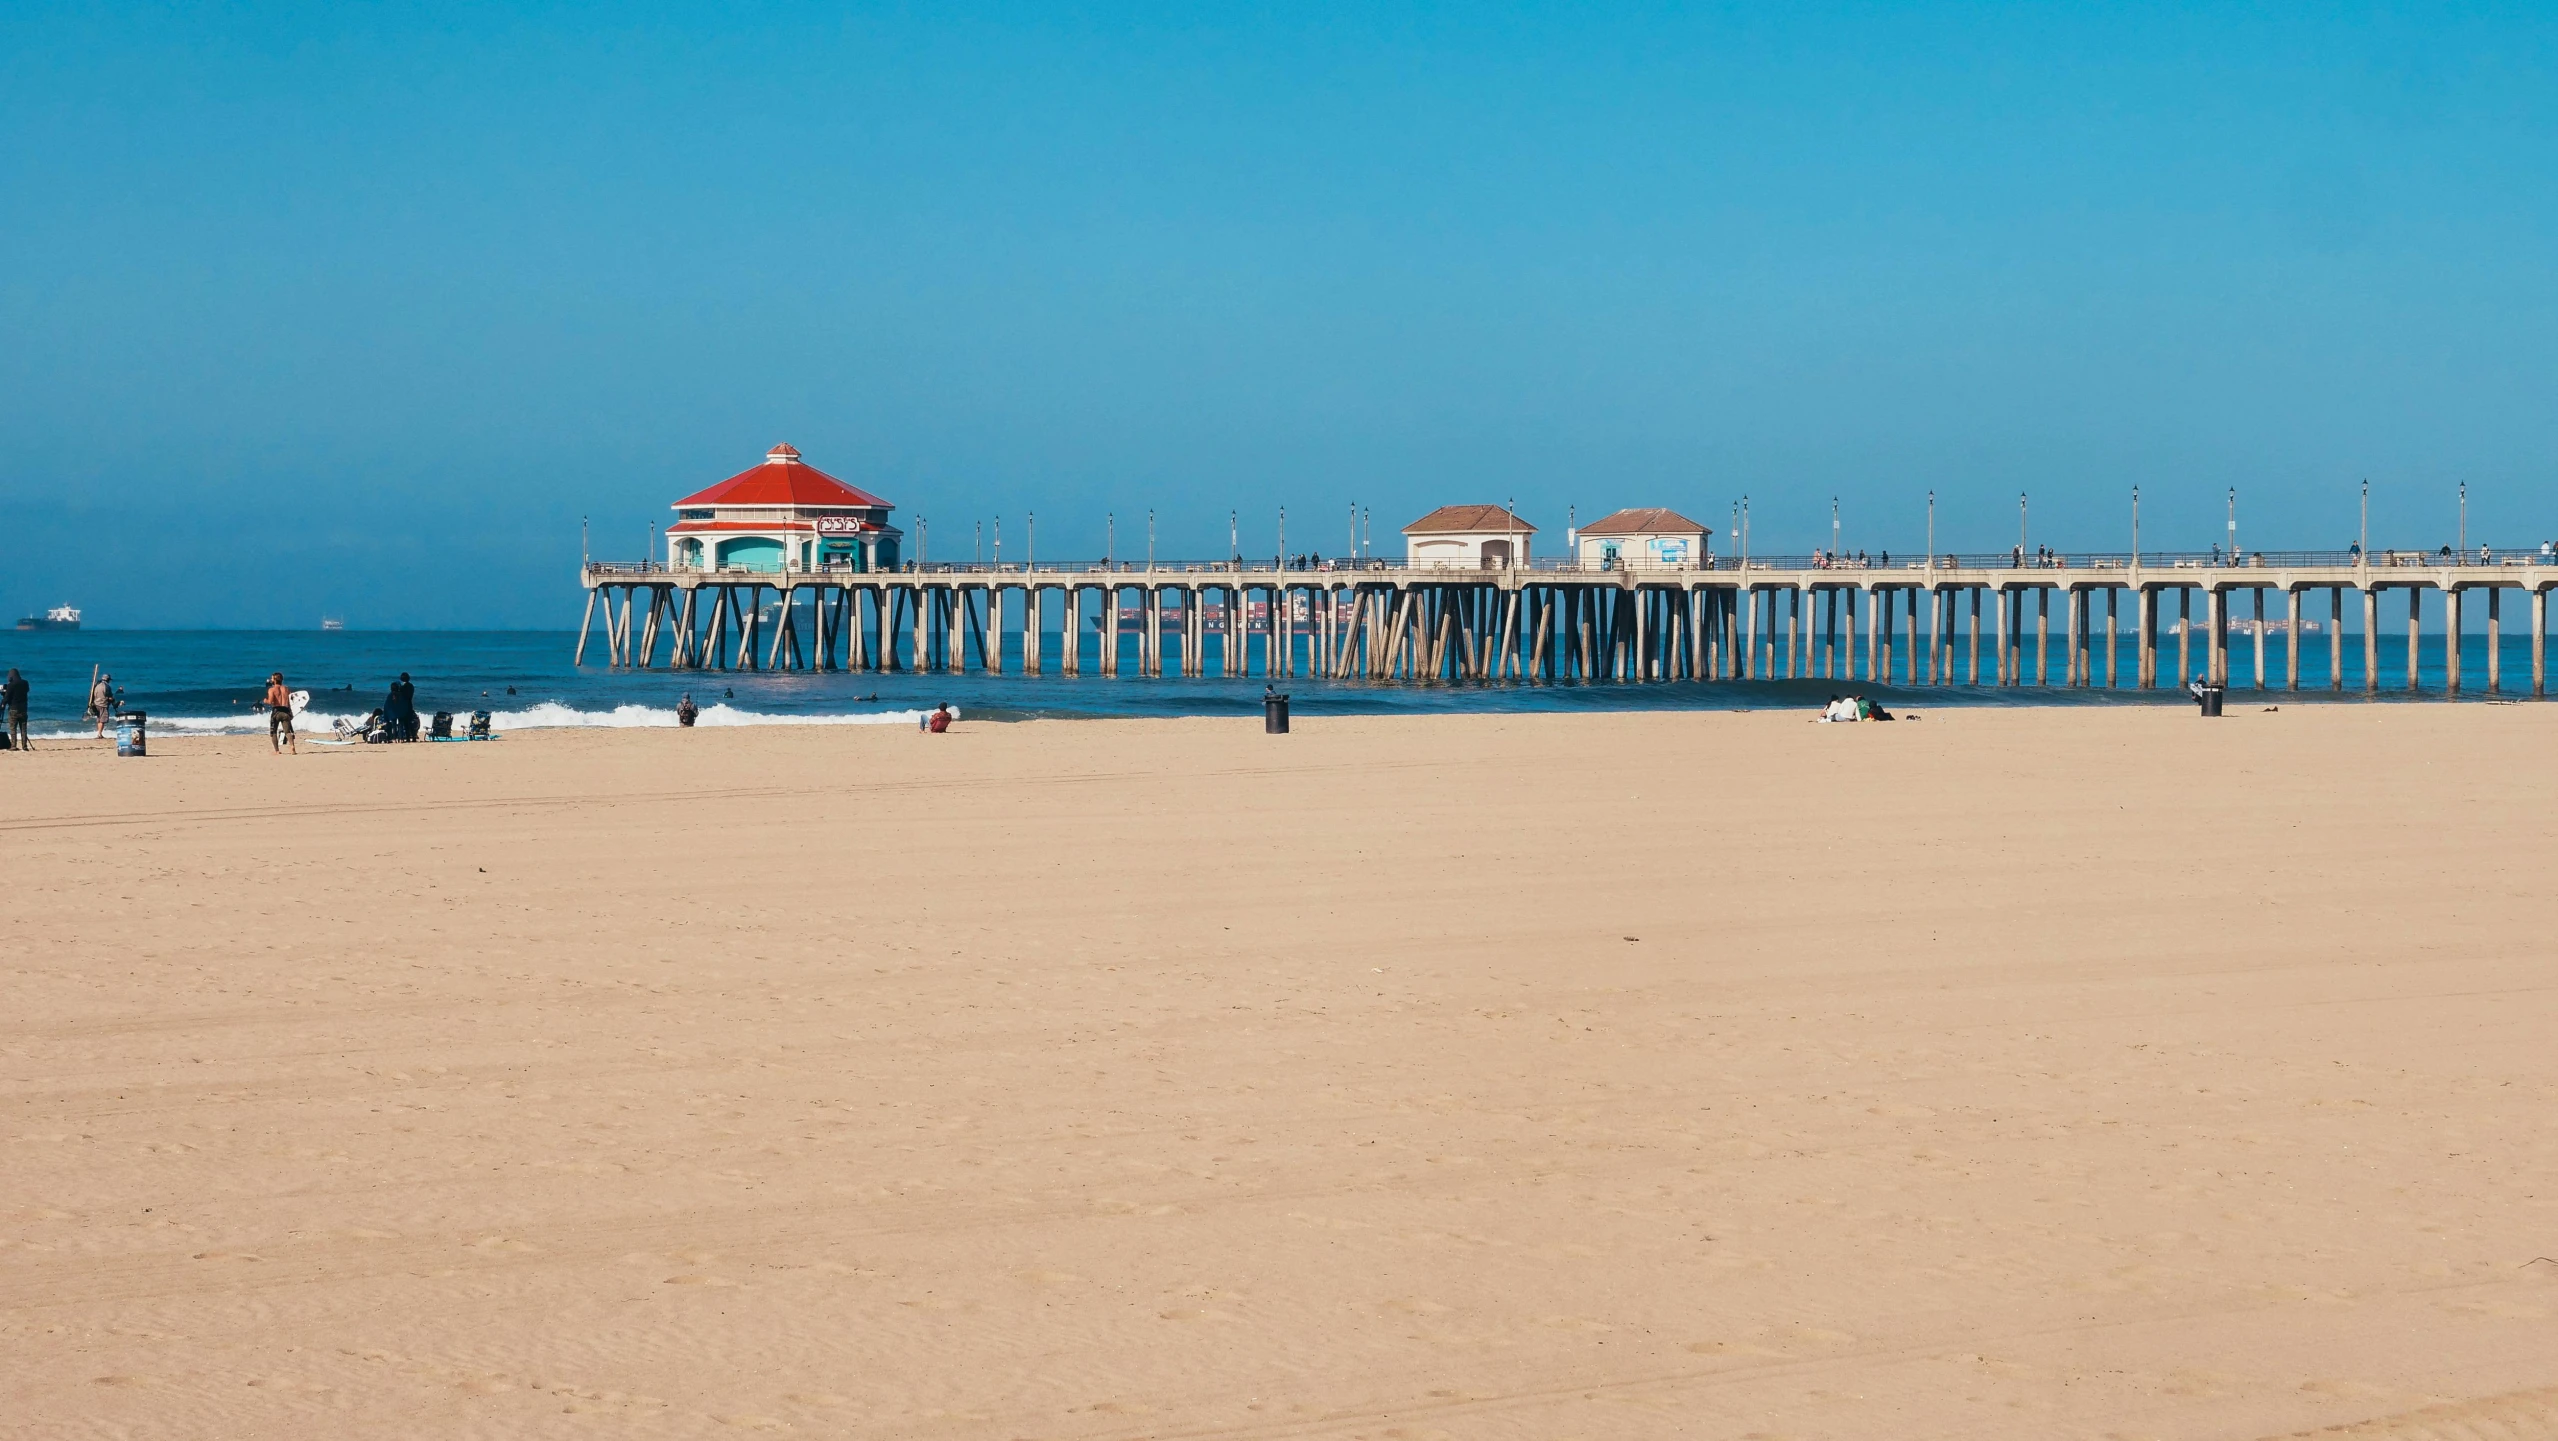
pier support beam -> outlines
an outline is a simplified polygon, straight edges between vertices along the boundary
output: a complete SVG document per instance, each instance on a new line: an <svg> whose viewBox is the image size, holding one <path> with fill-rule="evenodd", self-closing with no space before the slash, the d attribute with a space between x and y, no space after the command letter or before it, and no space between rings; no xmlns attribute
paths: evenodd
<svg viewBox="0 0 2558 1441"><path fill-rule="evenodd" d="M1920 684L1922 668L1919 661L1920 645L1919 590L1914 587L1903 587L1902 591L1904 598L1903 602L1908 626L1908 640L1904 667L1906 683L1914 689Z"/></svg>
<svg viewBox="0 0 2558 1441"><path fill-rule="evenodd" d="M2048 661L2049 601L2052 592L2050 586L2036 586L2035 593L2037 608L2035 636L2036 654L2034 661L2035 685L2048 686Z"/></svg>
<svg viewBox="0 0 2558 1441"><path fill-rule="evenodd" d="M2266 664L2265 603L2265 586L2250 587L2253 610L2253 634L2251 688L2261 692L2267 688Z"/></svg>
<svg viewBox="0 0 2558 1441"><path fill-rule="evenodd" d="M2264 586L2248 586L2248 600L2256 603L2256 657L2248 665L2248 690L2259 691L2264 688Z"/></svg>
<svg viewBox="0 0 2558 1441"><path fill-rule="evenodd" d="M2012 673L2013 651L2010 612L2017 600L2017 593L2002 586L1996 593L1996 630L1997 662L1995 674L1996 684L2003 687L2015 684Z"/></svg>
<svg viewBox="0 0 2558 1441"><path fill-rule="evenodd" d="M2501 690L2500 654L2501 586L2490 585L2486 589L2487 611L2487 690L2492 696Z"/></svg>
<svg viewBox="0 0 2558 1441"><path fill-rule="evenodd" d="M2119 689L2118 631L2118 610L2121 586L2109 586L2106 591L2106 645L2103 686L2108 690Z"/></svg>
<svg viewBox="0 0 2558 1441"><path fill-rule="evenodd" d="M1981 621L1983 590L1981 586L1969 586L1969 609L1968 684L1977 687L1981 682L1981 652L1982 630Z"/></svg>
<svg viewBox="0 0 2558 1441"><path fill-rule="evenodd" d="M1786 637L1786 675L1790 680L1804 677L1803 648L1804 613L1808 589L1798 585L1788 589L1789 606Z"/></svg>
<svg viewBox="0 0 2558 1441"><path fill-rule="evenodd" d="M2362 620L2364 662L2363 689L2368 693L2376 692L2379 684L2378 637L2379 613L2379 596L2378 587L2366 584L2361 589L2363 615Z"/></svg>
<svg viewBox="0 0 2558 1441"><path fill-rule="evenodd" d="M2537 586L2531 593L2531 686L2534 697L2546 696L2546 648L2549 589Z"/></svg>
<svg viewBox="0 0 2558 1441"><path fill-rule="evenodd" d="M2227 629L2228 591L2216 585L2206 590L2207 622L2207 676L2209 683L2227 687L2230 681Z"/></svg>
<svg viewBox="0 0 2558 1441"><path fill-rule="evenodd" d="M2191 678L2189 655L2189 640L2192 629L2192 607L2193 587L2180 585L2177 589L2179 598L2179 613L2177 629L2177 661L2174 685L2182 689Z"/></svg>
<svg viewBox="0 0 2558 1441"><path fill-rule="evenodd" d="M2142 689L2154 688L2157 682L2157 594L2153 587L2141 585L2134 592L2136 616L2134 627L2136 643L2135 687Z"/></svg>
<svg viewBox="0 0 2558 1441"><path fill-rule="evenodd" d="M2297 692L2300 682L2300 646L2303 611L2301 592L2295 587L2286 588L2287 618L2286 669L2286 690Z"/></svg>
<svg viewBox="0 0 2558 1441"><path fill-rule="evenodd" d="M2409 603L2405 664L2405 688L2412 692L2419 689L2419 647L2422 585L2409 585L2408 589Z"/></svg>
<svg viewBox="0 0 2558 1441"><path fill-rule="evenodd" d="M2461 650L2462 616L2465 589L2457 584L2444 588L2444 607L2446 646L2446 692L2455 696L2461 692L2463 679Z"/></svg>

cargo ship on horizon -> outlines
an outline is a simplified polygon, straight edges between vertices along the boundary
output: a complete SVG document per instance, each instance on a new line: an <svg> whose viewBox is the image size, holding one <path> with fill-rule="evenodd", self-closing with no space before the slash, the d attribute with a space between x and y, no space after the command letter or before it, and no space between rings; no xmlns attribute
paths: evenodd
<svg viewBox="0 0 2558 1441"><path fill-rule="evenodd" d="M51 609L40 616L23 617L17 620L15 628L20 631L80 630L81 610L66 604Z"/></svg>

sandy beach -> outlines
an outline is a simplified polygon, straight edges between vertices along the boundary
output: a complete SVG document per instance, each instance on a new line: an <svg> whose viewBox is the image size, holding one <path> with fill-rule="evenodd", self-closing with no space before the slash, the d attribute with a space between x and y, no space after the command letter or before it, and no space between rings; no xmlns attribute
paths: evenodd
<svg viewBox="0 0 2558 1441"><path fill-rule="evenodd" d="M1826 727L1778 713L1324 719L1266 738L1255 719L658 732L527 732L493 743L267 754L263 737L161 742L140 762L94 744L1 756L0 1431L37 1438L728 1436L741 1428L853 1437L2201 1437L2558 1435L2558 911L2549 903L2558 710L2540 705L2243 705L2215 724L2182 709L1934 710L1915 723Z"/></svg>

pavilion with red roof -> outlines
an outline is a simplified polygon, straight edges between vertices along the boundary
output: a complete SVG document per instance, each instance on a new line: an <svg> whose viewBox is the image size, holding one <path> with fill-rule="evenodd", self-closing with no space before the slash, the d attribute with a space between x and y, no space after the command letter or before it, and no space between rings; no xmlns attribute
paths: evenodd
<svg viewBox="0 0 2558 1441"><path fill-rule="evenodd" d="M837 569L860 571L895 570L903 534L887 522L893 505L804 463L795 447L783 443L769 450L763 463L674 503L677 521L667 529L668 563L678 570L774 572Z"/></svg>

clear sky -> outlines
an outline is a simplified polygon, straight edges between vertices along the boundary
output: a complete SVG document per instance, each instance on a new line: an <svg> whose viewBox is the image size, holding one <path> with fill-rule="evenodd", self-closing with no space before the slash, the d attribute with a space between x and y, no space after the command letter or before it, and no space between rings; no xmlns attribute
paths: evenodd
<svg viewBox="0 0 2558 1441"><path fill-rule="evenodd" d="M2004 548L2029 490L2037 543L2122 549L2136 483L2148 546L2211 544L2232 484L2250 545L2344 545L2370 476L2376 542L2447 543L2465 478L2473 544L2558 534L2558 6L1017 7L46 6L20 0L0 31L0 606L80 602L103 625L573 625L580 516L602 555L635 557L676 496L752 464L775 441L929 519L935 557L965 555L974 523L1037 512L1043 557L1097 556L1110 510L1128 552L1155 509L1161 554L1224 554L1229 510L1262 553L1285 504L1291 549L1340 550L1352 501L1386 534L1436 503L1512 499L1558 543L1568 514L1664 503L1719 528L1746 491L1761 553L1825 543L1836 495L1848 546L1918 550L1933 487L1940 548Z"/></svg>

